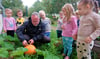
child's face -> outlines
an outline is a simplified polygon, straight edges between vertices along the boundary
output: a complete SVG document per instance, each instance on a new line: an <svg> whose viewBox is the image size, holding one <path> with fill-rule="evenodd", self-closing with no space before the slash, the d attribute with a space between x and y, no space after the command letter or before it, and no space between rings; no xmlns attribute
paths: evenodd
<svg viewBox="0 0 100 59"><path fill-rule="evenodd" d="M44 13L40 13L40 17L44 19L46 17Z"/></svg>
<svg viewBox="0 0 100 59"><path fill-rule="evenodd" d="M63 14L64 13L60 12L60 18L63 18Z"/></svg>
<svg viewBox="0 0 100 59"><path fill-rule="evenodd" d="M67 14L65 9L63 7L62 11L64 16L68 15Z"/></svg>
<svg viewBox="0 0 100 59"><path fill-rule="evenodd" d="M23 16L23 13L22 12L18 12L17 15L19 18Z"/></svg>
<svg viewBox="0 0 100 59"><path fill-rule="evenodd" d="M5 13L7 17L11 17L12 15L12 11L9 10L5 12Z"/></svg>
<svg viewBox="0 0 100 59"><path fill-rule="evenodd" d="M77 7L78 9L79 14L82 15L86 15L88 11L88 10L87 6L83 5L84 4L79 3Z"/></svg>

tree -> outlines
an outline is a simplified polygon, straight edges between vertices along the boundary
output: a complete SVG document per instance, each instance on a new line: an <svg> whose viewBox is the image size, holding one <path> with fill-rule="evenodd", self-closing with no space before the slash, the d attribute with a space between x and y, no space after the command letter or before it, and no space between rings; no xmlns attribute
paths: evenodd
<svg viewBox="0 0 100 59"><path fill-rule="evenodd" d="M18 9L24 10L24 7L21 0L2 0L2 4L4 7L5 8L11 8L13 11L13 13L15 16Z"/></svg>
<svg viewBox="0 0 100 59"><path fill-rule="evenodd" d="M36 0L38 1L34 3L36 4L32 4L34 5L29 9L29 13L30 15L33 11L37 11L37 12L42 9L43 10L49 14L55 13L59 13L59 12L62 8L64 4L69 3L70 3L75 7L73 8L77 9L77 5L76 5L78 0L42 0L42 2L41 2L38 0Z"/></svg>
<svg viewBox="0 0 100 59"><path fill-rule="evenodd" d="M46 6L46 11L51 14L52 13L59 13L59 12L64 4L67 3L71 3L75 8L76 10L76 4L78 0L43 0L43 4L45 8Z"/></svg>
<svg viewBox="0 0 100 59"><path fill-rule="evenodd" d="M31 13L35 11L36 12L37 12L41 10L45 10L45 6L44 8L43 3L38 0L33 4L33 6L29 8L29 15L33 14Z"/></svg>

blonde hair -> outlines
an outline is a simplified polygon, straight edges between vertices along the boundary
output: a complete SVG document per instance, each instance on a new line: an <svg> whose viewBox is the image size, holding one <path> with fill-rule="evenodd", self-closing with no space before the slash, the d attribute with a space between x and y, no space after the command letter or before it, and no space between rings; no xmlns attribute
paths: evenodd
<svg viewBox="0 0 100 59"><path fill-rule="evenodd" d="M44 10L40 10L39 13L40 14L46 15Z"/></svg>
<svg viewBox="0 0 100 59"><path fill-rule="evenodd" d="M79 3L81 3L81 4L86 6L88 3L92 9L94 6L94 4L93 0L80 0Z"/></svg>
<svg viewBox="0 0 100 59"><path fill-rule="evenodd" d="M10 11L12 14L12 10L9 8L7 8L6 7L5 12Z"/></svg>
<svg viewBox="0 0 100 59"><path fill-rule="evenodd" d="M72 4L67 3L61 8L65 10L67 15L64 15L67 17L67 21L72 17L70 16L74 14L74 9L72 5Z"/></svg>

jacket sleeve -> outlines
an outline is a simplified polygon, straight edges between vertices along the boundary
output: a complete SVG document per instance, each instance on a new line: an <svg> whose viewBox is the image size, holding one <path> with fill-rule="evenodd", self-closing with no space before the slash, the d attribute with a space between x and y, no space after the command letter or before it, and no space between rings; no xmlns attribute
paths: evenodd
<svg viewBox="0 0 100 59"><path fill-rule="evenodd" d="M23 33L26 27L27 23L26 21L25 23L16 30L16 33L18 37L20 40L20 41L24 41L25 39L24 34Z"/></svg>
<svg viewBox="0 0 100 59"><path fill-rule="evenodd" d="M77 18L75 17L73 17L72 21L72 25L73 31L72 35L76 35L77 33L78 28L77 27Z"/></svg>
<svg viewBox="0 0 100 59"><path fill-rule="evenodd" d="M45 31L45 25L44 24L40 27L43 27L41 29L41 33L33 37L33 40L36 41L38 40L39 41L43 40L42 39L46 40L50 39L50 38L44 35Z"/></svg>
<svg viewBox="0 0 100 59"><path fill-rule="evenodd" d="M95 16L92 22L93 22L96 29L95 30L90 36L92 40L94 40L98 37L100 36L100 15L96 15L98 16Z"/></svg>
<svg viewBox="0 0 100 59"><path fill-rule="evenodd" d="M3 29L6 31L7 30L6 25L6 21L4 17L3 20Z"/></svg>

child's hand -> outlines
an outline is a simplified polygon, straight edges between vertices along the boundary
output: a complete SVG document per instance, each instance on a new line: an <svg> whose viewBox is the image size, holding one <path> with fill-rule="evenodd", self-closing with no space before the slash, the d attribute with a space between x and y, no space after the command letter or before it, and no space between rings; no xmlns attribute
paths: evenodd
<svg viewBox="0 0 100 59"><path fill-rule="evenodd" d="M71 37L75 40L77 40L77 34L75 35L74 35Z"/></svg>
<svg viewBox="0 0 100 59"><path fill-rule="evenodd" d="M64 23L61 27L64 31L65 28Z"/></svg>
<svg viewBox="0 0 100 59"><path fill-rule="evenodd" d="M5 33L8 31L4 30Z"/></svg>
<svg viewBox="0 0 100 59"><path fill-rule="evenodd" d="M89 37L88 36L85 40L86 43L91 43L92 39Z"/></svg>

